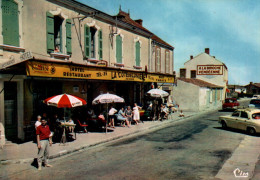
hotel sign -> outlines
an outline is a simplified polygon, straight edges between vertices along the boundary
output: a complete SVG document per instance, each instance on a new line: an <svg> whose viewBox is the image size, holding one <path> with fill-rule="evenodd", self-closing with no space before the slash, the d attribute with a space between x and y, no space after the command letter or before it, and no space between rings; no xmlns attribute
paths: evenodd
<svg viewBox="0 0 260 180"><path fill-rule="evenodd" d="M223 65L197 65L197 75L223 75Z"/></svg>
<svg viewBox="0 0 260 180"><path fill-rule="evenodd" d="M171 75L157 75L149 73L139 72L126 71L118 70L106 69L91 67L85 67L73 65L69 65L50 63L43 63L35 61L30 61L26 63L27 75L28 76L50 77L63 78L84 79L103 80L127 81L143 82L147 82L170 83L174 83L174 77Z"/></svg>

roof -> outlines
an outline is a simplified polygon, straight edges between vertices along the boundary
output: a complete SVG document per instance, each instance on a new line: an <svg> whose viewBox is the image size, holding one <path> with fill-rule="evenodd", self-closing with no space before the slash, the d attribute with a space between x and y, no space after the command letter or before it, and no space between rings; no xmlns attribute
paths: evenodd
<svg viewBox="0 0 260 180"><path fill-rule="evenodd" d="M191 61L196 58L202 55L203 54L205 54L217 61L221 63L221 65L222 63L224 67L228 70L227 66L225 65L226 64L216 58L215 56L212 56L204 52L202 53L201 53L191 59L190 59L183 64L185 64L189 62L190 61Z"/></svg>
<svg viewBox="0 0 260 180"><path fill-rule="evenodd" d="M252 86L250 85L255 86L259 88L260 88L260 83L251 83L247 85L246 84L246 88L248 86Z"/></svg>
<svg viewBox="0 0 260 180"><path fill-rule="evenodd" d="M222 88L224 87L220 86L210 83L207 82L199 79L191 78L177 78L177 80L179 80L184 81L184 82L193 84L200 87L216 88Z"/></svg>
<svg viewBox="0 0 260 180"><path fill-rule="evenodd" d="M153 40L161 44L168 46L173 49L174 49L174 47L167 43L157 36L141 25L141 24L130 18L130 14L125 12L121 10L120 10L118 14L114 17L116 17L120 19L122 21L126 23L130 24L139 28L145 31L149 32L153 34L151 38Z"/></svg>

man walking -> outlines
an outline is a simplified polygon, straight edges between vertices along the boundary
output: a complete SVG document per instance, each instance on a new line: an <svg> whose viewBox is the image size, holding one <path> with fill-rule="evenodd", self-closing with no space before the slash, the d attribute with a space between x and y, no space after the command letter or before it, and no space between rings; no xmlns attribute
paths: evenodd
<svg viewBox="0 0 260 180"><path fill-rule="evenodd" d="M43 160L44 162L45 167L52 167L52 165L48 164L49 150L49 146L53 145L52 144L52 139L50 130L48 125L46 119L41 119L41 125L37 127L36 132L37 138L38 154L37 158L38 162L38 170L41 170Z"/></svg>

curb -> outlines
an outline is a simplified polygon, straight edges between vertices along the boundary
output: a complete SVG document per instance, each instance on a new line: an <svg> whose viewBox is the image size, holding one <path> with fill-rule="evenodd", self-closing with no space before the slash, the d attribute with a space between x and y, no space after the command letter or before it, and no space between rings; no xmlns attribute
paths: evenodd
<svg viewBox="0 0 260 180"><path fill-rule="evenodd" d="M173 124L190 118L203 115L209 113L217 112L219 110L217 109L211 109L211 110L199 112L179 118L173 120L173 119L162 121L162 124L148 127L132 132L121 135L104 140L96 143L84 146L76 147L75 149L71 150L64 150L57 153L58 154L50 155L49 158L50 160L61 157L67 155L85 150L89 148L97 147L98 146L109 142L113 143L113 141L126 139L141 135L141 134L145 134L153 132L161 129L166 127L170 124ZM2 160L0 161L0 165L4 165L17 164L31 163L33 162L35 158L27 158L27 159L7 160Z"/></svg>

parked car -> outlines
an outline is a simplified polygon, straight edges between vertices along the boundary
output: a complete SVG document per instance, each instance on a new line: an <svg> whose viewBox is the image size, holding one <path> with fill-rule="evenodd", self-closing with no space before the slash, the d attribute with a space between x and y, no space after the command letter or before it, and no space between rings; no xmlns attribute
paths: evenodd
<svg viewBox="0 0 260 180"><path fill-rule="evenodd" d="M233 115L221 116L219 117L219 121L218 121L222 126L224 129L229 127L232 128L243 130L251 134L259 133L260 131L260 109L252 109L246 108L248 109L240 109L236 110L231 114Z"/></svg>
<svg viewBox="0 0 260 180"><path fill-rule="evenodd" d="M224 110L229 109L237 109L240 104L239 103L236 98L226 98L223 105L222 106L223 111Z"/></svg>
<svg viewBox="0 0 260 180"><path fill-rule="evenodd" d="M252 99L250 102L248 107L251 108L260 108L260 99Z"/></svg>
<svg viewBox="0 0 260 180"><path fill-rule="evenodd" d="M252 99L260 99L260 95L253 95Z"/></svg>

